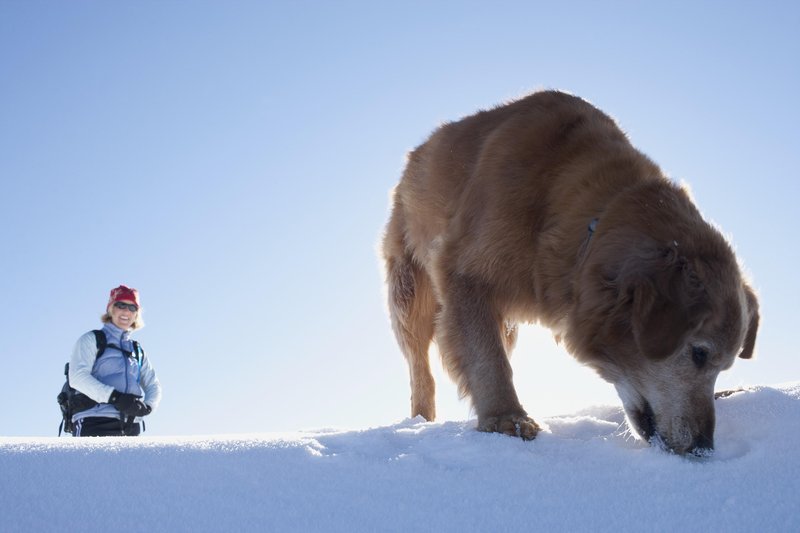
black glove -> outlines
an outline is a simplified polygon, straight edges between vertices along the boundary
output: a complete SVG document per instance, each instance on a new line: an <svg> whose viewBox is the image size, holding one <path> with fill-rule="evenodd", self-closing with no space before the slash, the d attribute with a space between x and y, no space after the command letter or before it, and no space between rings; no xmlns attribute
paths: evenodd
<svg viewBox="0 0 800 533"><path fill-rule="evenodd" d="M153 409L137 398L135 401L133 406L124 412L126 415L138 417L142 417L148 415Z"/></svg>
<svg viewBox="0 0 800 533"><path fill-rule="evenodd" d="M109 397L108 403L112 404L120 413L127 414L130 409L134 408L137 402L142 403L139 396L128 393L124 393L114 390Z"/></svg>

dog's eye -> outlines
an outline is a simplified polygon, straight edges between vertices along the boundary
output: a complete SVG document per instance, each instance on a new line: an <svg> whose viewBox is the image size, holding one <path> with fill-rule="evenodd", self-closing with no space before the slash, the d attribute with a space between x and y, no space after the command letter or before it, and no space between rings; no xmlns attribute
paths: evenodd
<svg viewBox="0 0 800 533"><path fill-rule="evenodd" d="M701 346L692 346L692 359L694 363L697 367L699 369L704 367L708 359L708 350Z"/></svg>

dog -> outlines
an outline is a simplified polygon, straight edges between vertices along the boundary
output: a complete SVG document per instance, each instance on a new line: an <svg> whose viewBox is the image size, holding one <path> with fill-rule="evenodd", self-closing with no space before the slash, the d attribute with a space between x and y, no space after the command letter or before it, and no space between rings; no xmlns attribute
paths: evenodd
<svg viewBox="0 0 800 533"><path fill-rule="evenodd" d="M748 360L753 354L759 321L758 297L743 276L733 250L721 233L702 218L686 189L669 180L654 162L634 148L614 120L581 98L560 91L542 91L442 126L410 154L401 180L393 191L391 213L382 242L392 328L410 369L411 415L435 420L435 387L427 351L435 340L449 376L456 382L461 397L468 397L477 416L478 430L533 439L541 429L520 404L512 379L511 356L520 323L539 323L549 328L572 355L615 386L633 433L651 443L656 441L677 454L705 455L714 449L714 384L719 373L732 365L737 356Z"/></svg>

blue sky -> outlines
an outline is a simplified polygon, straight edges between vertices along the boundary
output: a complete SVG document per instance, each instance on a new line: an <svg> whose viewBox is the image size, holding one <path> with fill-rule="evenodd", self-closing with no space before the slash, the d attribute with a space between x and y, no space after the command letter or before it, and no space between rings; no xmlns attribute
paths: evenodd
<svg viewBox="0 0 800 533"><path fill-rule="evenodd" d="M643 2L402 2L37 2L0 2L0 242L4 257L0 278L3 435L52 435L59 424L56 402L63 366L78 335L98 326L109 289L123 282L140 289L147 326L136 334L154 363L164 388L163 404L147 426L150 435L262 432L324 427L357 428L390 424L408 415L407 372L386 318L377 244L388 214L389 193L401 174L406 152L422 142L437 125L541 88L558 88L580 95L615 117L637 145L672 177L689 182L700 209L730 237L761 295L762 321L756 361L741 361L719 378L718 387L800 380L800 363L793 334L797 326L798 138L800 79L800 8L792 2L676 2L658 6ZM611 387L572 360L543 330L525 328L513 360L520 397L534 418L617 400ZM472 414L439 371L439 413L445 419L466 419Z"/></svg>

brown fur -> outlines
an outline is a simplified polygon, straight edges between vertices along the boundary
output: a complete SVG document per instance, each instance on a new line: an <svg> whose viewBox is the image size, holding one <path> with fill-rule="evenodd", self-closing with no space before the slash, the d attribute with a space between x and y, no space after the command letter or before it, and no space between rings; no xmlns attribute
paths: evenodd
<svg viewBox="0 0 800 533"><path fill-rule="evenodd" d="M578 360L592 367L616 386L633 429L645 438L657 437L678 453L712 448L714 424L713 386L719 372L729 367L736 356L752 356L759 319L756 295L743 280L734 253L719 232L703 220L686 191L669 181L654 163L634 148L613 120L583 100L561 92L547 91L444 125L410 155L404 174L394 192L392 213L383 242L392 324L410 369L412 414L435 419L434 384L427 353L432 340L437 343L447 370L476 409L479 429L533 438L540 429L521 406L513 385L509 357L515 343L517 322L539 322L551 328ZM596 219L595 232L587 228Z"/></svg>

